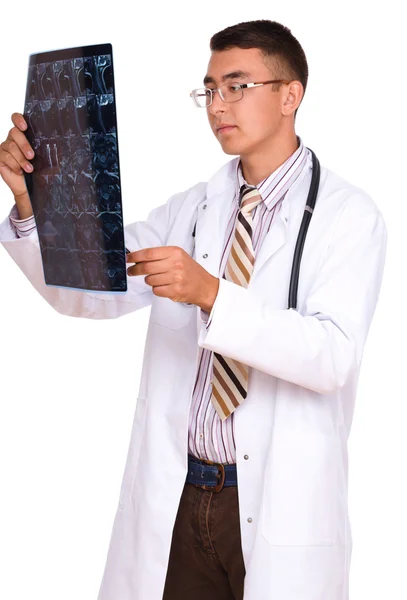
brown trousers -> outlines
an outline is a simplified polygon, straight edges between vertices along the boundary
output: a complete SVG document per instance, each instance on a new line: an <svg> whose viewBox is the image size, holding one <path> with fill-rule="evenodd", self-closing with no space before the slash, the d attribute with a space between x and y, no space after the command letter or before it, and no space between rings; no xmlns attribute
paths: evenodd
<svg viewBox="0 0 407 600"><path fill-rule="evenodd" d="M237 486L223 488L220 492L210 492L186 482L181 498L174 527L163 600L243 600L245 569L242 554Z"/></svg>

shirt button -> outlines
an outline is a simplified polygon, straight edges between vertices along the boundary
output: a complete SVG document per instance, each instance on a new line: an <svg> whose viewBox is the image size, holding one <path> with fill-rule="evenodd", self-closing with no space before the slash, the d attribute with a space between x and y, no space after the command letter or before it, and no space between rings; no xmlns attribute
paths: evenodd
<svg viewBox="0 0 407 600"><path fill-rule="evenodd" d="M252 518L250 517L246 520L250 523L252 523Z"/></svg>
<svg viewBox="0 0 407 600"><path fill-rule="evenodd" d="M244 459L247 460L248 460L249 456L246 454L245 456L244 454Z"/></svg>
<svg viewBox="0 0 407 600"><path fill-rule="evenodd" d="M203 433L201 433L200 436L201 440L203 437Z"/></svg>
<svg viewBox="0 0 407 600"><path fill-rule="evenodd" d="M207 258L208 256L208 254L204 254L203 257L203 258Z"/></svg>

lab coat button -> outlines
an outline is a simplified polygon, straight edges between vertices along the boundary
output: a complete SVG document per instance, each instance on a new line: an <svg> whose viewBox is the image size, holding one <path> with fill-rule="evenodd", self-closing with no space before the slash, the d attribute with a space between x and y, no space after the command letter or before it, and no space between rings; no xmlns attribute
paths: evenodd
<svg viewBox="0 0 407 600"><path fill-rule="evenodd" d="M203 204L203 209L206 209L207 207L206 203L204 206Z"/></svg>
<svg viewBox="0 0 407 600"><path fill-rule="evenodd" d="M203 258L207 258L208 256L208 254L204 254L203 257Z"/></svg>
<svg viewBox="0 0 407 600"><path fill-rule="evenodd" d="M247 460L248 460L249 456L246 454L245 456L244 454L244 459Z"/></svg>
<svg viewBox="0 0 407 600"><path fill-rule="evenodd" d="M250 523L252 523L252 518L250 517L246 520Z"/></svg>

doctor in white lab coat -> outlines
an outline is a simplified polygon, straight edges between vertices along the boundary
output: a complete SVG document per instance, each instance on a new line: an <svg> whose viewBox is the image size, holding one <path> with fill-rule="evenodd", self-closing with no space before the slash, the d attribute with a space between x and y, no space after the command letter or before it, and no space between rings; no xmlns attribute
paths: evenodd
<svg viewBox="0 0 407 600"><path fill-rule="evenodd" d="M241 160L245 181L255 186L283 163L298 148L293 119L306 87L277 61L266 63L258 47L213 50L208 66L212 90L221 84L223 75L239 70L252 74L233 81L262 82L282 73L291 83L245 90L242 100L235 103L224 102L216 92L207 113L210 125L226 154L238 155L219 169L208 182L200 182L154 209L145 221L126 225L125 244L131 250L127 294L98 294L45 286L37 232L20 238L8 216L0 225L0 242L47 303L64 315L97 319L114 318L151 305L140 387L120 494L98 600L160 600L163 596L174 525L187 474L188 418L200 347L231 357L251 367L247 399L234 411L241 547L245 565L244 600L347 600L352 542L347 500L348 460L347 448L363 351L379 295L386 255L386 226L376 203L364 192L323 166L318 197L305 242L299 282L297 310L287 308L288 287L294 249L311 180L311 161L288 191L279 214L258 250L248 289L222 278L218 271L234 188L237 163ZM23 131L17 114L13 116L14 126L0 152L0 174L13 191L22 220L29 214L26 199L15 192L19 166L25 167ZM212 315L208 329L201 315L201 308ZM196 235L194 259L190 254L195 221ZM227 122L235 128L218 132L216 126Z"/></svg>

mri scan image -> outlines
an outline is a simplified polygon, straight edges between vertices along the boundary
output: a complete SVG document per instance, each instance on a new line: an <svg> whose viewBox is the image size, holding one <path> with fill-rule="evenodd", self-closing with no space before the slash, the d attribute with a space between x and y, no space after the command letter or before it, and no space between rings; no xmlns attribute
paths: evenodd
<svg viewBox="0 0 407 600"><path fill-rule="evenodd" d="M112 47L110 43L100 45L65 49L30 55L24 111L24 116L28 124L26 135L35 152L32 162L35 171L25 176L37 227L46 284L84 290L115 292L125 292L127 288L118 145Z"/></svg>

